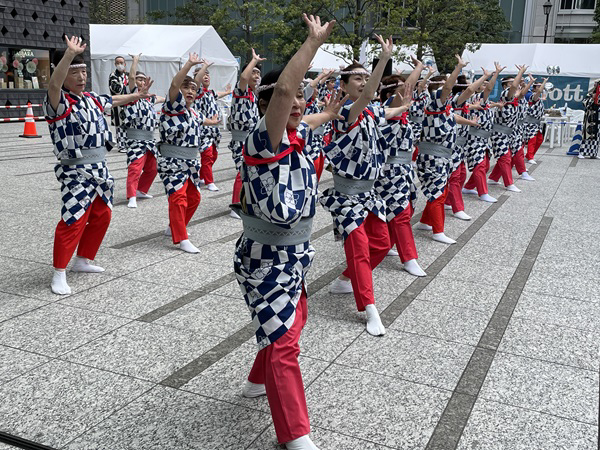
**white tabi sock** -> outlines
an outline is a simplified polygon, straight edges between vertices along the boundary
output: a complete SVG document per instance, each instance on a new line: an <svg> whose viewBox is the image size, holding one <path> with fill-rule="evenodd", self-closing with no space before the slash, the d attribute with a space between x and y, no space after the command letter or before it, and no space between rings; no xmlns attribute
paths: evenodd
<svg viewBox="0 0 600 450"><path fill-rule="evenodd" d="M180 243L180 249L186 252L190 253L195 254L200 252L198 248L193 245L187 238L186 240L182 240Z"/></svg>
<svg viewBox="0 0 600 450"><path fill-rule="evenodd" d="M242 396L246 398L254 398L266 395L266 388L264 384L259 384L253 383L248 380L247 379L242 389Z"/></svg>
<svg viewBox="0 0 600 450"><path fill-rule="evenodd" d="M470 189L462 188L462 192L463 194L472 195L477 195L477 193L478 193L476 189Z"/></svg>
<svg viewBox="0 0 600 450"><path fill-rule="evenodd" d="M444 209L447 210L451 210L452 208L452 206L450 205L444 204Z"/></svg>
<svg viewBox="0 0 600 450"><path fill-rule="evenodd" d="M580 159L584 159L585 158L582 154L578 154L578 158Z"/></svg>
<svg viewBox="0 0 600 450"><path fill-rule="evenodd" d="M404 270L405 270L412 275L419 277L423 277L427 275L419 265L416 259L411 259L413 260L406 261L404 264Z"/></svg>
<svg viewBox="0 0 600 450"><path fill-rule="evenodd" d="M521 180L522 179L528 181L535 181L535 178L534 178L526 171L520 175Z"/></svg>
<svg viewBox="0 0 600 450"><path fill-rule="evenodd" d="M71 270L75 272L94 273L100 273L106 271L102 267L91 264L87 258L83 258L78 256L76 256L73 264Z"/></svg>
<svg viewBox="0 0 600 450"><path fill-rule="evenodd" d="M506 190L513 192L521 192L521 190L513 184L512 184L508 186L507 185Z"/></svg>
<svg viewBox="0 0 600 450"><path fill-rule="evenodd" d="M386 256L399 256L399 254L397 250L392 247L388 252Z"/></svg>
<svg viewBox="0 0 600 450"><path fill-rule="evenodd" d="M526 162L533 165L537 165L537 162L533 159L530 160L526 159Z"/></svg>
<svg viewBox="0 0 600 450"><path fill-rule="evenodd" d="M229 215L232 218L239 220L241 220L241 218L236 212L232 210Z"/></svg>
<svg viewBox="0 0 600 450"><path fill-rule="evenodd" d="M219 188L213 183L211 183L206 186L209 191L219 191Z"/></svg>
<svg viewBox="0 0 600 450"><path fill-rule="evenodd" d="M288 442L285 444L287 450L319 450L309 437L309 435L306 435Z"/></svg>
<svg viewBox="0 0 600 450"><path fill-rule="evenodd" d="M132 197L130 198L129 198L127 206L129 208L137 208L137 202L136 197Z"/></svg>
<svg viewBox="0 0 600 450"><path fill-rule="evenodd" d="M479 199L483 201L493 203L497 202L497 199L493 197L488 194L484 194L480 196L479 195Z"/></svg>
<svg viewBox="0 0 600 450"><path fill-rule="evenodd" d="M140 198L149 199L154 197L151 195L138 190L136 192L136 197L138 198Z"/></svg>
<svg viewBox="0 0 600 450"><path fill-rule="evenodd" d="M368 304L365 308L367 319L366 329L368 333L374 336L381 336L385 334L385 328L381 321L379 314L374 304Z"/></svg>
<svg viewBox="0 0 600 450"><path fill-rule="evenodd" d="M55 269L52 280L51 285L51 291L56 294L61 295L67 295L72 293L71 288L68 286L66 278L66 271L60 271Z"/></svg>
<svg viewBox="0 0 600 450"><path fill-rule="evenodd" d="M457 242L456 241L448 237L442 232L443 233L434 233L432 236L433 240L443 243L448 244L454 244Z"/></svg>
<svg viewBox="0 0 600 450"><path fill-rule="evenodd" d="M455 213L454 212L453 216L459 219L463 220L468 221L472 219L471 216L467 215L464 211L459 211Z"/></svg>
<svg viewBox="0 0 600 450"><path fill-rule="evenodd" d="M432 231L432 226L425 224L421 222L418 222L415 227L417 230Z"/></svg>
<svg viewBox="0 0 600 450"><path fill-rule="evenodd" d="M172 236L172 234L171 230L170 225L168 225L164 232L164 235L167 236Z"/></svg>
<svg viewBox="0 0 600 450"><path fill-rule="evenodd" d="M353 293L352 285L350 280L343 280L337 277L329 287L329 293L336 294L346 294Z"/></svg>
<svg viewBox="0 0 600 450"><path fill-rule="evenodd" d="M488 179L488 185L499 185L500 183L499 181L491 180L493 179Z"/></svg>

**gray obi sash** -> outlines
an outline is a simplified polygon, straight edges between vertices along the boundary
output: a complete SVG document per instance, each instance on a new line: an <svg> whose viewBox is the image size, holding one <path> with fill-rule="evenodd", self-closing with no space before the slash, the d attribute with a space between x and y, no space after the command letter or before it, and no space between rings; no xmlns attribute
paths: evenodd
<svg viewBox="0 0 600 450"><path fill-rule="evenodd" d="M418 149L420 153L437 157L442 157L450 159L452 156L452 149L446 147L440 144L425 141L418 143Z"/></svg>
<svg viewBox="0 0 600 450"><path fill-rule="evenodd" d="M465 145L467 141L467 137L465 136L457 136L456 143L459 146L463 146Z"/></svg>
<svg viewBox="0 0 600 450"><path fill-rule="evenodd" d="M524 117L524 122L527 123L539 125L541 124L541 119L539 119L529 115L528 115Z"/></svg>
<svg viewBox="0 0 600 450"><path fill-rule="evenodd" d="M375 180L356 180L342 177L333 173L334 189L339 192L348 195L356 195L365 193L370 192L373 188Z"/></svg>
<svg viewBox="0 0 600 450"><path fill-rule="evenodd" d="M412 160L412 156L411 152L401 152L396 155L388 157L385 162L386 165L399 164L411 164Z"/></svg>
<svg viewBox="0 0 600 450"><path fill-rule="evenodd" d="M126 138L132 140L138 140L149 141L154 140L153 131L137 129L133 128L127 128L126 131Z"/></svg>
<svg viewBox="0 0 600 450"><path fill-rule="evenodd" d="M162 143L158 145L161 156L166 157L183 159L190 160L198 158L198 153L199 149L196 147L185 147Z"/></svg>
<svg viewBox="0 0 600 450"><path fill-rule="evenodd" d="M325 127L326 126L322 125L320 126L314 130L313 131L313 135L320 136L324 136L325 132Z"/></svg>
<svg viewBox="0 0 600 450"><path fill-rule="evenodd" d="M299 245L308 242L310 239L312 229L313 217L303 218L291 229L283 227L243 213L240 207L236 205L231 208L241 217L243 225L243 232L245 237L264 245L283 246Z"/></svg>
<svg viewBox="0 0 600 450"><path fill-rule="evenodd" d="M416 123L421 123L424 121L424 117L422 116L409 115L408 118L408 120Z"/></svg>
<svg viewBox="0 0 600 450"><path fill-rule="evenodd" d="M494 132L498 132L507 135L511 135L513 132L513 128L511 127L495 123L493 126L493 130Z"/></svg>
<svg viewBox="0 0 600 450"><path fill-rule="evenodd" d="M230 130L232 137L232 141L236 141L243 142L248 138L249 132L241 130Z"/></svg>
<svg viewBox="0 0 600 450"><path fill-rule="evenodd" d="M489 139L491 135L491 132L477 127L470 127L469 130L469 134L475 136L485 139Z"/></svg>
<svg viewBox="0 0 600 450"><path fill-rule="evenodd" d="M82 156L77 158L70 158L60 159L59 161L61 165L74 165L89 164L105 162L107 150L105 147L97 147L99 148L85 149L80 149Z"/></svg>

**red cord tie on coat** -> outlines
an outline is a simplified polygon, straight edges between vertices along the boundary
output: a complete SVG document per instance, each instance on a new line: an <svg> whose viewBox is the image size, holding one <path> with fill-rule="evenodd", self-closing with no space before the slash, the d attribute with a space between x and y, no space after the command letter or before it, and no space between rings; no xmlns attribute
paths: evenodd
<svg viewBox="0 0 600 450"><path fill-rule="evenodd" d="M247 155L245 145L242 149L243 158L245 163L250 166L253 166L269 164L279 161L288 155L295 151L301 154L303 150L305 145L305 141L297 136L296 130L288 130L288 137L290 144L289 148L271 158L257 158Z"/></svg>
<svg viewBox="0 0 600 450"><path fill-rule="evenodd" d="M430 115L439 115L444 114L447 116L449 116L452 111L452 107L451 104L448 104L444 110L440 111L431 111L426 109L425 112L425 114Z"/></svg>
<svg viewBox="0 0 600 450"><path fill-rule="evenodd" d="M388 121L400 121L403 125L407 125L408 124L408 120L409 112L407 111L401 114L402 115L391 117L393 118L388 119Z"/></svg>

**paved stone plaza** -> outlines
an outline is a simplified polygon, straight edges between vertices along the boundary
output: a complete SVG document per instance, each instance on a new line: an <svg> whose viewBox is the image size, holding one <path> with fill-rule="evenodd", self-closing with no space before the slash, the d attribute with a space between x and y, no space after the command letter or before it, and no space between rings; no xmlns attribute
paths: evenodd
<svg viewBox="0 0 600 450"><path fill-rule="evenodd" d="M308 277L308 322L302 336L300 359L315 442L322 450L447 449L512 450L597 449L599 408L600 258L600 161L565 156L565 148L550 150L545 143L532 172L537 182L516 181L523 193L513 194L493 185L489 192L500 200L492 205L470 196L464 199L471 223L448 217L446 234L459 242L449 247L415 231L419 262L429 275L419 280L402 271L398 257L388 257L374 273L376 300L388 333L380 339L364 331L364 315L356 312L353 295L331 296L326 287L345 267L341 243L334 242L330 215L319 207L312 236L317 255ZM107 270L102 274L67 274L74 295L59 297L50 292L53 232L59 217L60 191L52 170L55 163L46 124L36 123L42 139L21 140L22 124L0 124L0 431L57 449L155 450L278 449L266 399L243 399L239 393L255 354L253 328L232 271L232 256L242 223L227 216L235 170L223 137L215 177L221 192L202 191L202 203L190 225L190 240L202 250L199 255L183 254L162 234L167 224L167 203L162 184L157 180L150 191L156 198L139 201L137 211L125 207L126 155L114 152L107 158L117 183L112 222L96 260ZM321 185L332 186L331 175L325 171ZM424 197L418 197L417 218L424 205Z"/></svg>

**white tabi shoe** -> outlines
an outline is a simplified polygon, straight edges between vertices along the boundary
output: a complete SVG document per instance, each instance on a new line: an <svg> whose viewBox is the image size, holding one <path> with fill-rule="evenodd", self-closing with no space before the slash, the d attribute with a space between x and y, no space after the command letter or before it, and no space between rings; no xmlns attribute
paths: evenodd
<svg viewBox="0 0 600 450"><path fill-rule="evenodd" d="M74 272L95 273L100 273L105 271L105 269L99 266L94 265L90 263L88 259L76 256L73 264L70 270Z"/></svg>
<svg viewBox="0 0 600 450"><path fill-rule="evenodd" d="M506 190L512 192L517 192L515 193L521 192L521 190L513 184L512 184L508 186L507 185Z"/></svg>
<svg viewBox="0 0 600 450"><path fill-rule="evenodd" d="M479 195L479 199L486 202L493 203L497 202L497 199L493 197L488 194L484 194L480 196Z"/></svg>
<svg viewBox="0 0 600 450"><path fill-rule="evenodd" d="M329 293L334 294L346 294L353 293L352 285L350 280L344 280L337 278L329 285Z"/></svg>
<svg viewBox="0 0 600 450"><path fill-rule="evenodd" d="M462 188L462 194L471 195L477 195L477 193L478 193L476 189L470 189Z"/></svg>
<svg viewBox="0 0 600 450"><path fill-rule="evenodd" d="M241 218L236 212L232 210L231 212L230 210L229 216L232 218L239 220L241 220Z"/></svg>
<svg viewBox="0 0 600 450"><path fill-rule="evenodd" d="M219 191L219 188L213 183L211 183L206 186L208 190L214 192Z"/></svg>
<svg viewBox="0 0 600 450"><path fill-rule="evenodd" d="M388 252L386 256L399 256L399 254L397 250L396 250L392 247Z"/></svg>
<svg viewBox="0 0 600 450"><path fill-rule="evenodd" d="M374 336L381 336L385 335L386 331L384 326L381 321L379 314L374 304L368 304L365 308L367 319L366 329L368 333Z"/></svg>
<svg viewBox="0 0 600 450"><path fill-rule="evenodd" d="M487 184L490 185L500 185L500 182L499 181L495 181L491 179L488 179Z"/></svg>
<svg viewBox="0 0 600 450"><path fill-rule="evenodd" d="M246 398L255 398L266 395L266 388L264 384L259 384L253 383L248 380L247 379L242 389L242 396Z"/></svg>
<svg viewBox="0 0 600 450"><path fill-rule="evenodd" d="M411 274L411 275L419 277L423 277L427 275L419 265L416 259L411 259L413 260L406 261L403 266L404 266L404 270Z"/></svg>
<svg viewBox="0 0 600 450"><path fill-rule="evenodd" d="M136 192L136 196L137 198L150 199L154 197L151 195L138 190Z"/></svg>
<svg viewBox="0 0 600 450"><path fill-rule="evenodd" d="M439 242L447 244L454 244L457 242L456 241L448 237L442 232L443 233L436 233L432 235L432 239L438 242Z"/></svg>
<svg viewBox="0 0 600 450"><path fill-rule="evenodd" d="M452 206L450 205L444 204L444 209L447 210L452 210Z"/></svg>
<svg viewBox="0 0 600 450"><path fill-rule="evenodd" d="M529 164L533 165L537 165L537 163L534 159L528 160L530 159L526 159L526 162Z"/></svg>
<svg viewBox="0 0 600 450"><path fill-rule="evenodd" d="M534 179L528 172L524 172L520 175L520 179L522 179L528 181L535 181L535 177Z"/></svg>
<svg viewBox="0 0 600 450"><path fill-rule="evenodd" d="M195 254L199 253L200 252L198 248L193 245L188 239L184 240L183 240L179 243L180 249L188 253Z"/></svg>
<svg viewBox="0 0 600 450"><path fill-rule="evenodd" d="M137 208L137 202L136 197L132 197L130 198L129 198L127 206L129 208Z"/></svg>
<svg viewBox="0 0 600 450"><path fill-rule="evenodd" d="M582 154L578 154L578 158L580 159L584 159L585 158Z"/></svg>
<svg viewBox="0 0 600 450"><path fill-rule="evenodd" d="M421 222L418 222L415 227L418 230L428 231L432 231L432 226L425 224Z"/></svg>
<svg viewBox="0 0 600 450"><path fill-rule="evenodd" d="M454 212L453 216L461 220L463 220L468 221L472 219L472 217L468 215L463 211L459 211L455 213Z"/></svg>
<svg viewBox="0 0 600 450"><path fill-rule="evenodd" d="M51 290L54 294L61 295L70 295L72 292L70 287L68 286L66 278L66 271L55 270L53 276L51 284Z"/></svg>
<svg viewBox="0 0 600 450"><path fill-rule="evenodd" d="M288 442L285 445L287 450L320 450L312 441L309 436L310 435L306 435Z"/></svg>
<svg viewBox="0 0 600 450"><path fill-rule="evenodd" d="M172 236L172 234L170 226L167 226L167 227L164 232L165 237L166 236L170 236L168 237Z"/></svg>

